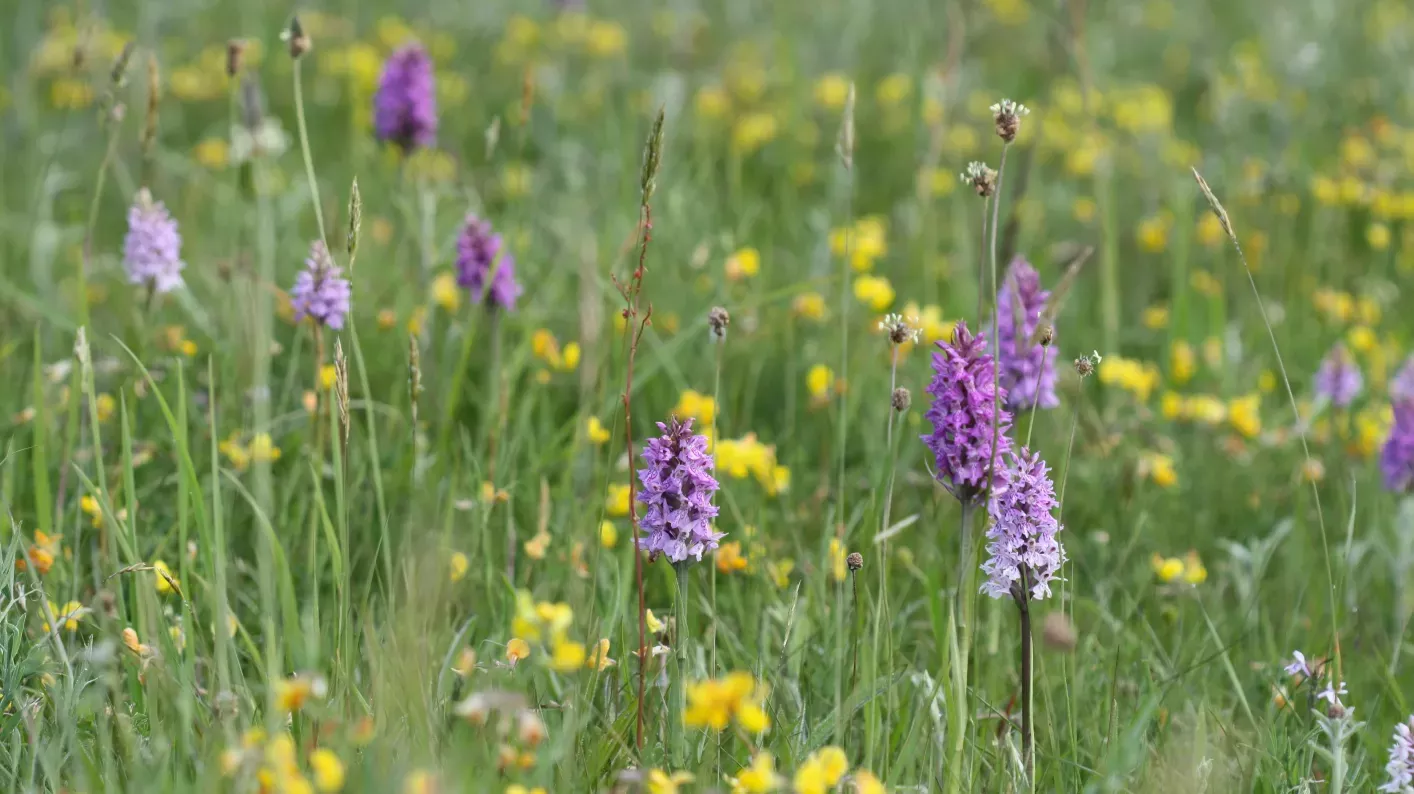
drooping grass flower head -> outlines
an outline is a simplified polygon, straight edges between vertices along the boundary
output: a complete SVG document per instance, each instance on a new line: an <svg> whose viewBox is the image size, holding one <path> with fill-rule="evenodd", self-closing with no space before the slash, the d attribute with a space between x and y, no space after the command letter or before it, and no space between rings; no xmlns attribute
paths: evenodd
<svg viewBox="0 0 1414 794"><path fill-rule="evenodd" d="M705 552L715 550L723 533L713 531L712 521L719 512L710 499L720 485L712 475L713 460L707 449L707 437L691 433L692 419L680 420L674 416L668 424L658 423L662 436L648 440L642 455L646 465L637 472L642 488L638 498L648 507L640 524L646 534L639 540L640 548L653 554L661 553L674 563L682 562L690 556L700 561Z"/></svg>
<svg viewBox="0 0 1414 794"><path fill-rule="evenodd" d="M1055 392L1057 350L1053 344L1043 344L1041 340L1028 347L1027 343L1036 336L1041 314L1051 293L1041 287L1039 273L1023 258L1017 257L1009 267L997 297L997 326L1001 386L1006 390L1008 407L1016 411L1033 407L1052 408L1060 404Z"/></svg>
<svg viewBox="0 0 1414 794"><path fill-rule="evenodd" d="M1414 485L1414 399L1399 401L1393 406L1394 420L1387 439L1381 451L1380 466L1385 486L1390 490L1397 493L1409 491Z"/></svg>
<svg viewBox="0 0 1414 794"><path fill-rule="evenodd" d="M1038 454L1023 448L1018 451L1008 451L1006 488L994 488L988 508L992 523L987 533L989 558L981 567L988 577L980 591L994 598L1012 597L1018 600L1042 600L1050 596L1050 583L1055 579L1065 559L1064 551L1056 536L1062 528L1052 513L1058 505L1048 467Z"/></svg>
<svg viewBox="0 0 1414 794"><path fill-rule="evenodd" d="M311 243L309 255L290 292L290 301L297 321L310 317L318 324L336 330L340 330L350 309L351 287L349 280L341 276L341 269L336 266L323 240L316 240Z"/></svg>
<svg viewBox="0 0 1414 794"><path fill-rule="evenodd" d="M167 293L184 284L180 272L185 266L180 253L182 240L177 224L161 201L154 201L147 188L140 189L128 214L128 230L124 243L124 263L130 284L145 286L158 293Z"/></svg>
<svg viewBox="0 0 1414 794"><path fill-rule="evenodd" d="M405 46L392 54L385 63L378 87L374 96L374 128L378 138L396 145L406 152L422 147L429 147L435 144L438 123L434 72L431 58L420 44L414 43Z"/></svg>
<svg viewBox="0 0 1414 794"><path fill-rule="evenodd" d="M933 426L933 432L920 437L935 456L935 477L963 503L975 503L987 488L993 462L1002 463L1010 442L1007 436L1012 416L1004 409L996 410L995 401L1006 402L1005 390L994 386L993 359L986 351L985 334L970 334L964 322L958 322L950 342L939 341L931 363L935 375L926 390L933 400L924 416ZM1004 470L999 465L996 479L1001 486Z"/></svg>
<svg viewBox="0 0 1414 794"><path fill-rule="evenodd" d="M1394 794L1414 794L1414 715L1407 720L1396 725L1385 771L1390 779L1377 790Z"/></svg>
<svg viewBox="0 0 1414 794"><path fill-rule="evenodd" d="M494 232L489 222L468 214L457 244L457 283L471 292L473 298L480 298L484 292L487 306L513 311L522 290L515 277L514 259L505 245L502 235ZM488 290L487 278L491 279Z"/></svg>
<svg viewBox="0 0 1414 794"><path fill-rule="evenodd" d="M1315 377L1315 391L1317 396L1326 400L1336 407L1342 408L1350 405L1359 394L1363 386L1363 379L1360 369L1343 344L1336 344L1323 360Z"/></svg>

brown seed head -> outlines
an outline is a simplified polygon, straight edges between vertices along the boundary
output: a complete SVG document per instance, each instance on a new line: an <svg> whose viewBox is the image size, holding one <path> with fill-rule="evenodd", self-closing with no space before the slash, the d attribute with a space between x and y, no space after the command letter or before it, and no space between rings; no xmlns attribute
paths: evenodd
<svg viewBox="0 0 1414 794"><path fill-rule="evenodd" d="M290 25L285 35L291 58L297 60L309 51L312 46L312 42L304 30L298 16L296 15L291 17Z"/></svg>
<svg viewBox="0 0 1414 794"><path fill-rule="evenodd" d="M857 571L863 568L864 561L862 555L858 552L851 552L846 559L847 566L850 571Z"/></svg>
<svg viewBox="0 0 1414 794"><path fill-rule="evenodd" d="M226 75L233 78L241 71L243 64L245 51L247 47L247 43L242 39L232 39L227 42Z"/></svg>
<svg viewBox="0 0 1414 794"><path fill-rule="evenodd" d="M1029 114L1029 110L1025 106L1008 99L1003 99L1002 101L991 106L996 131L999 137L1006 143L1011 143L1015 138L1019 130L1021 118Z"/></svg>
<svg viewBox="0 0 1414 794"><path fill-rule="evenodd" d="M708 322L712 340L720 342L725 340L730 318L728 311L724 307L718 306L713 308L709 311L708 318Z"/></svg>
<svg viewBox="0 0 1414 794"><path fill-rule="evenodd" d="M911 395L908 389L904 387L898 387L893 392L891 398L891 403L893 410L900 413L906 411L909 407L911 403Z"/></svg>
<svg viewBox="0 0 1414 794"><path fill-rule="evenodd" d="M974 161L970 163L961 176L961 180L966 184L970 185L980 197L990 197L995 193L996 187L997 174L995 170L989 168L986 164Z"/></svg>

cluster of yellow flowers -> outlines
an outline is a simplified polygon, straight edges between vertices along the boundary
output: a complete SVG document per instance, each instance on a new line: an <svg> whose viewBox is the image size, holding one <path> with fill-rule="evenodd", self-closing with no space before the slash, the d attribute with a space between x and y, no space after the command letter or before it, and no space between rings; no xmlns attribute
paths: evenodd
<svg viewBox="0 0 1414 794"><path fill-rule="evenodd" d="M1146 451L1140 454L1137 470L1140 477L1152 481L1157 485L1166 489L1176 487L1178 480L1173 459L1168 455L1153 451Z"/></svg>
<svg viewBox="0 0 1414 794"><path fill-rule="evenodd" d="M1253 393L1226 401L1219 397L1208 394L1184 395L1169 391L1164 393L1160 400L1160 411L1163 417L1170 420L1191 421L1211 426L1217 426L1226 422L1238 433L1248 439L1256 438L1260 434L1262 427L1260 412L1261 393Z"/></svg>
<svg viewBox="0 0 1414 794"><path fill-rule="evenodd" d="M1196 550L1189 550L1184 558L1170 557L1164 557L1155 553L1151 560L1151 566L1155 574L1161 582L1168 583L1180 580L1191 585L1200 584L1207 580L1208 573Z"/></svg>
<svg viewBox="0 0 1414 794"><path fill-rule="evenodd" d="M495 52L496 60L505 66L521 66L542 63L556 55L570 56L580 54L601 59L617 58L627 52L628 34L619 23L612 20L595 18L578 10L570 10L558 14L552 24L543 28L536 20L524 15L513 15L507 21L505 33Z"/></svg>
<svg viewBox="0 0 1414 794"><path fill-rule="evenodd" d="M269 433L261 432L255 433L247 444L241 442L241 433L235 432L218 444L218 451L226 457L236 471L243 472L253 463L267 463L279 460L281 456L281 449L275 445Z"/></svg>
<svg viewBox="0 0 1414 794"><path fill-rule="evenodd" d="M878 260L888 253L886 220L881 216L872 215L860 218L850 227L835 228L830 232L829 243L832 253L837 257L848 257L852 268L857 272L866 273L872 270Z"/></svg>
<svg viewBox="0 0 1414 794"><path fill-rule="evenodd" d="M307 777L299 761L298 750L294 740L289 734L282 733L267 740L264 730L253 727L243 735L238 746L225 750L221 756L220 763L223 774L232 778L253 771L262 791L278 791L290 794L312 794L317 791L329 794L343 790L346 775L344 765L336 753L326 748L315 748L306 758L309 773Z"/></svg>
<svg viewBox="0 0 1414 794"><path fill-rule="evenodd" d="M581 357L581 349L578 341L570 341L562 347L552 332L544 328L539 328L531 335L532 354L549 368L537 371L536 376L538 382L547 383L551 376L551 371L572 372L578 367Z"/></svg>
<svg viewBox="0 0 1414 794"><path fill-rule="evenodd" d="M1101 361L1098 371L1098 376L1101 383L1117 386L1132 393L1141 402L1146 402L1159 381L1159 372L1152 363L1138 361L1117 356L1107 356Z"/></svg>
<svg viewBox="0 0 1414 794"><path fill-rule="evenodd" d="M716 415L717 408L715 399L709 395L704 395L691 389L682 392L677 403L670 413L681 419L692 419L697 420L695 430L702 434L709 434L710 427Z"/></svg>
<svg viewBox="0 0 1414 794"><path fill-rule="evenodd" d="M754 277L760 272L761 257L760 253L755 247L744 247L734 252L724 261L724 273L727 279L734 282Z"/></svg>
<svg viewBox="0 0 1414 794"><path fill-rule="evenodd" d="M584 644L570 639L569 628L573 620L573 611L567 603L536 602L528 591L520 590L516 596L516 611L511 628L513 637L507 648L507 659L513 663L529 655L531 642L548 648L548 666L557 672L569 672L585 667L596 670L602 670L617 663L608 657L610 641L606 638L599 641L591 653Z"/></svg>
<svg viewBox="0 0 1414 794"><path fill-rule="evenodd" d="M737 479L754 478L765 490L768 495L775 496L789 488L791 480L790 468L777 462L774 446L761 443L753 432L738 439L724 439L714 442L712 450L716 460L716 466L719 476L724 475Z"/></svg>
<svg viewBox="0 0 1414 794"><path fill-rule="evenodd" d="M686 694L688 703L682 719L687 727L707 728L716 731L725 731L733 721L748 734L755 735L770 729L770 718L761 706L767 694L766 688L746 672L733 672L720 679L709 679L688 684Z"/></svg>

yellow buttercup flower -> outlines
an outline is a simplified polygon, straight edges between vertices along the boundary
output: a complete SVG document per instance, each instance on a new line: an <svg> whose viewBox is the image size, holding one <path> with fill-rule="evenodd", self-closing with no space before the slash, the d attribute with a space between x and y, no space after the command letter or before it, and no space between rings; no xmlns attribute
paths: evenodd
<svg viewBox="0 0 1414 794"><path fill-rule="evenodd" d="M1234 430L1243 436L1250 439L1258 436L1261 431L1260 405L1261 399L1260 393L1254 393L1231 400L1228 405L1228 419Z"/></svg>
<svg viewBox="0 0 1414 794"><path fill-rule="evenodd" d="M584 665L587 658L587 653L584 645L580 643L566 640L552 644L550 664L551 668L558 672L568 672L578 669Z"/></svg>
<svg viewBox="0 0 1414 794"><path fill-rule="evenodd" d="M507 642L505 655L507 660L513 665L520 660L529 656L531 651L529 644L523 639L517 638L513 638Z"/></svg>
<svg viewBox="0 0 1414 794"><path fill-rule="evenodd" d="M829 553L830 561L830 569L836 582L844 582L848 575L847 554L844 545L838 538L831 538Z"/></svg>
<svg viewBox="0 0 1414 794"><path fill-rule="evenodd" d="M1152 364L1123 358L1118 356L1107 356L1101 361L1098 371L1099 382L1109 385L1116 385L1132 393L1140 402L1146 402L1158 382L1158 371Z"/></svg>
<svg viewBox="0 0 1414 794"><path fill-rule="evenodd" d="M1140 222L1136 235L1141 248L1147 252L1154 253L1162 252L1167 248L1169 231L1172 219L1168 214L1158 214L1144 219Z"/></svg>
<svg viewBox="0 0 1414 794"><path fill-rule="evenodd" d="M822 400L828 397L834 386L835 377L832 369L824 364L816 364L808 372L806 378L807 388L812 397L818 400Z"/></svg>
<svg viewBox="0 0 1414 794"><path fill-rule="evenodd" d="M811 291L797 296L792 303L792 309L796 315L806 319L817 321L823 319L826 313L826 306L825 299L820 293Z"/></svg>
<svg viewBox="0 0 1414 794"><path fill-rule="evenodd" d="M686 695L689 704L683 716L685 726L707 728L718 731L725 730L733 719L748 733L759 733L768 729L770 724L769 718L760 706L766 692L748 672L734 672L721 679L710 679L688 684Z"/></svg>
<svg viewBox="0 0 1414 794"><path fill-rule="evenodd" d="M733 149L743 155L753 153L776 138L779 130L779 125L774 115L766 112L754 112L742 116L733 127L731 140Z"/></svg>
<svg viewBox="0 0 1414 794"><path fill-rule="evenodd" d="M753 277L759 273L761 257L759 251L752 247L745 247L733 253L725 262L725 273L728 280L735 281Z"/></svg>
<svg viewBox="0 0 1414 794"><path fill-rule="evenodd" d="M596 445L602 445L610 440L610 432L597 417L589 417L586 423L586 435L590 442Z"/></svg>
<svg viewBox="0 0 1414 794"><path fill-rule="evenodd" d="M747 567L748 563L747 559L741 555L741 546L740 542L733 541L720 544L714 555L717 570L723 574L729 574L743 570Z"/></svg>
<svg viewBox="0 0 1414 794"><path fill-rule="evenodd" d="M72 601L65 603L61 609L51 601L47 603L50 612L54 617L56 624L71 632L76 632L80 621L87 611L79 601ZM49 622L43 622L42 631L47 632L51 631Z"/></svg>
<svg viewBox="0 0 1414 794"><path fill-rule="evenodd" d="M1177 558L1165 558L1155 553L1151 559L1151 567L1160 581L1166 583L1171 582L1183 575L1184 568L1183 561Z"/></svg>
<svg viewBox="0 0 1414 794"><path fill-rule="evenodd" d="M344 787L345 775L344 765L334 752L325 748L320 748L313 751L309 757L309 764L314 776L315 786L320 792L338 792Z"/></svg>
<svg viewBox="0 0 1414 794"><path fill-rule="evenodd" d="M724 118L730 110L730 98L726 91L720 86L710 85L699 89L694 99L694 106L698 115L711 120Z"/></svg>
<svg viewBox="0 0 1414 794"><path fill-rule="evenodd" d="M827 746L809 756L799 767L794 777L793 784L797 794L825 794L833 789L849 770L848 759L840 748L833 746Z"/></svg>
<svg viewBox="0 0 1414 794"><path fill-rule="evenodd" d="M850 85L849 79L841 73L830 73L820 77L815 84L813 92L816 103L827 110L836 111L842 109L846 101Z"/></svg>
<svg viewBox="0 0 1414 794"><path fill-rule="evenodd" d="M629 508L630 490L627 484L611 484L609 488L606 509L607 514L613 517L622 517L629 515Z"/></svg>
<svg viewBox="0 0 1414 794"><path fill-rule="evenodd" d="M1192 346L1183 340L1174 340L1170 350L1170 377L1174 384L1181 386L1189 382L1197 371L1197 359Z"/></svg>
<svg viewBox="0 0 1414 794"><path fill-rule="evenodd" d="M464 578L469 568L469 560L463 552L453 552L449 559L449 580L454 583L459 581Z"/></svg>
<svg viewBox="0 0 1414 794"><path fill-rule="evenodd" d="M154 585L157 592L163 595L176 592L180 585L178 579L163 560L154 560L152 566L155 575L154 580Z"/></svg>
<svg viewBox="0 0 1414 794"><path fill-rule="evenodd" d="M615 548L618 537L617 529L613 523L606 520L601 522L599 530L599 537L600 543L603 548L610 549Z"/></svg>
<svg viewBox="0 0 1414 794"><path fill-rule="evenodd" d="M883 783L872 773L866 770L858 770L852 776L854 783L856 794L887 794L887 790Z"/></svg>
<svg viewBox="0 0 1414 794"><path fill-rule="evenodd" d="M704 395L694 390L688 389L681 393L679 400L671 413L681 419L696 419L700 427L710 426L715 416L716 408L715 399L709 395Z"/></svg>
<svg viewBox="0 0 1414 794"><path fill-rule="evenodd" d="M680 787L692 782L696 779L691 773L678 771L670 774L660 769L650 769L646 781L646 789L649 794L679 794Z"/></svg>
<svg viewBox="0 0 1414 794"><path fill-rule="evenodd" d="M1157 485L1164 488L1173 488L1177 483L1177 477L1173 459L1161 453L1153 452L1147 452L1142 454L1139 460L1138 470L1141 477L1149 479Z"/></svg>
<svg viewBox="0 0 1414 794"><path fill-rule="evenodd" d="M731 787L731 794L767 794L777 790L784 781L776 772L774 755L764 750L757 753L752 759L751 765L741 770L736 777L727 777L727 782Z"/></svg>
<svg viewBox="0 0 1414 794"><path fill-rule="evenodd" d="M1154 330L1158 330L1167 327L1170 317L1170 313L1169 308L1165 305L1155 305L1145 308L1143 315L1143 323L1145 327Z"/></svg>
<svg viewBox="0 0 1414 794"><path fill-rule="evenodd" d="M895 291L888 279L880 276L865 275L855 278L853 290L857 299L873 310L881 312L889 308L895 297Z"/></svg>
<svg viewBox="0 0 1414 794"><path fill-rule="evenodd" d="M225 168L229 161L229 143L223 138L212 138L203 139L193 150L193 157L200 165L211 170L220 170Z"/></svg>
<svg viewBox="0 0 1414 794"><path fill-rule="evenodd" d="M431 295L434 303L448 313L456 312L461 304L463 289L457 284L455 275L445 272L440 274L435 278L431 287Z"/></svg>

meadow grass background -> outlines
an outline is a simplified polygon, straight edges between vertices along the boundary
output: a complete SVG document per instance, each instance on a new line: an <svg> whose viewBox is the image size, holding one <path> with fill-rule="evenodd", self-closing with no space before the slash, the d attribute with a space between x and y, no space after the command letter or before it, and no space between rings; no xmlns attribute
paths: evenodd
<svg viewBox="0 0 1414 794"><path fill-rule="evenodd" d="M970 160L998 161L989 105L1007 95L1032 107L1003 174L998 257L1027 256L1053 287L1079 252L1091 251L1055 317L1062 404L1015 422L1055 470L1069 563L1055 597L1037 605L1037 789L1049 791L1323 791L1376 789L1392 731L1410 712L1406 636L1414 571L1414 504L1383 490L1375 458L1391 422L1386 384L1410 348L1409 300L1400 287L1414 269L1414 141L1408 85L1414 14L1403 2L963 2L591 3L587 12L508 3L8 3L0 97L0 367L4 581L0 620L0 780L14 791L295 791L332 783L330 752L352 791L638 790L628 768L693 772L681 791L725 790L758 749L771 752L786 779L828 744L896 790L1016 791L1017 616L1007 602L980 601L968 703L950 697L949 619L957 599L959 507L930 477L924 445L928 344L990 316L982 201L957 179ZM624 450L622 282L636 262L643 145L658 107L667 118L642 297L653 308L632 379L634 443L674 412L692 414L718 438L720 528L738 547L692 570L688 679L746 671L768 686L769 733L689 731L690 759L671 763L666 659L650 664L644 747L635 748L637 608ZM369 106L384 56L417 38L438 65L438 148L404 159L372 138ZM350 325L336 334L293 323L285 296L322 219L341 266L354 178L363 200ZM181 221L186 288L154 299L127 285L121 262L126 209L142 184ZM450 282L458 231L470 211L504 234L526 290L517 311L491 316ZM591 650L604 638L615 666L552 665L545 648L508 663L518 591L571 608L570 636ZM1348 410L1313 401L1312 373L1337 341L1352 350L1366 389ZM1295 648L1339 663L1348 714L1335 720L1283 666ZM472 693L522 696L548 735L536 745L521 716L475 725L454 708ZM298 141L293 65L278 35L297 10L314 44L299 66L316 200ZM1287 369L1283 374L1244 268L1188 170L1196 165L1228 210ZM673 572L664 562L644 565L645 604L671 627L655 640L675 648ZM886 310L919 317L926 339L896 359L876 326ZM241 79L259 88L271 147L251 157ZM345 445L332 372L335 340L348 359L349 429ZM850 82L856 91L852 169L835 150ZM965 764L947 761L951 714L965 714ZM713 305L731 312L726 341L714 346L706 322ZM225 76L229 38L247 41L240 80ZM1099 374L1081 381L1067 363L1097 350ZM121 87L109 71L127 41L136 43ZM913 406L890 420L893 385L911 389ZM641 784L654 793L675 790L667 775Z"/></svg>

